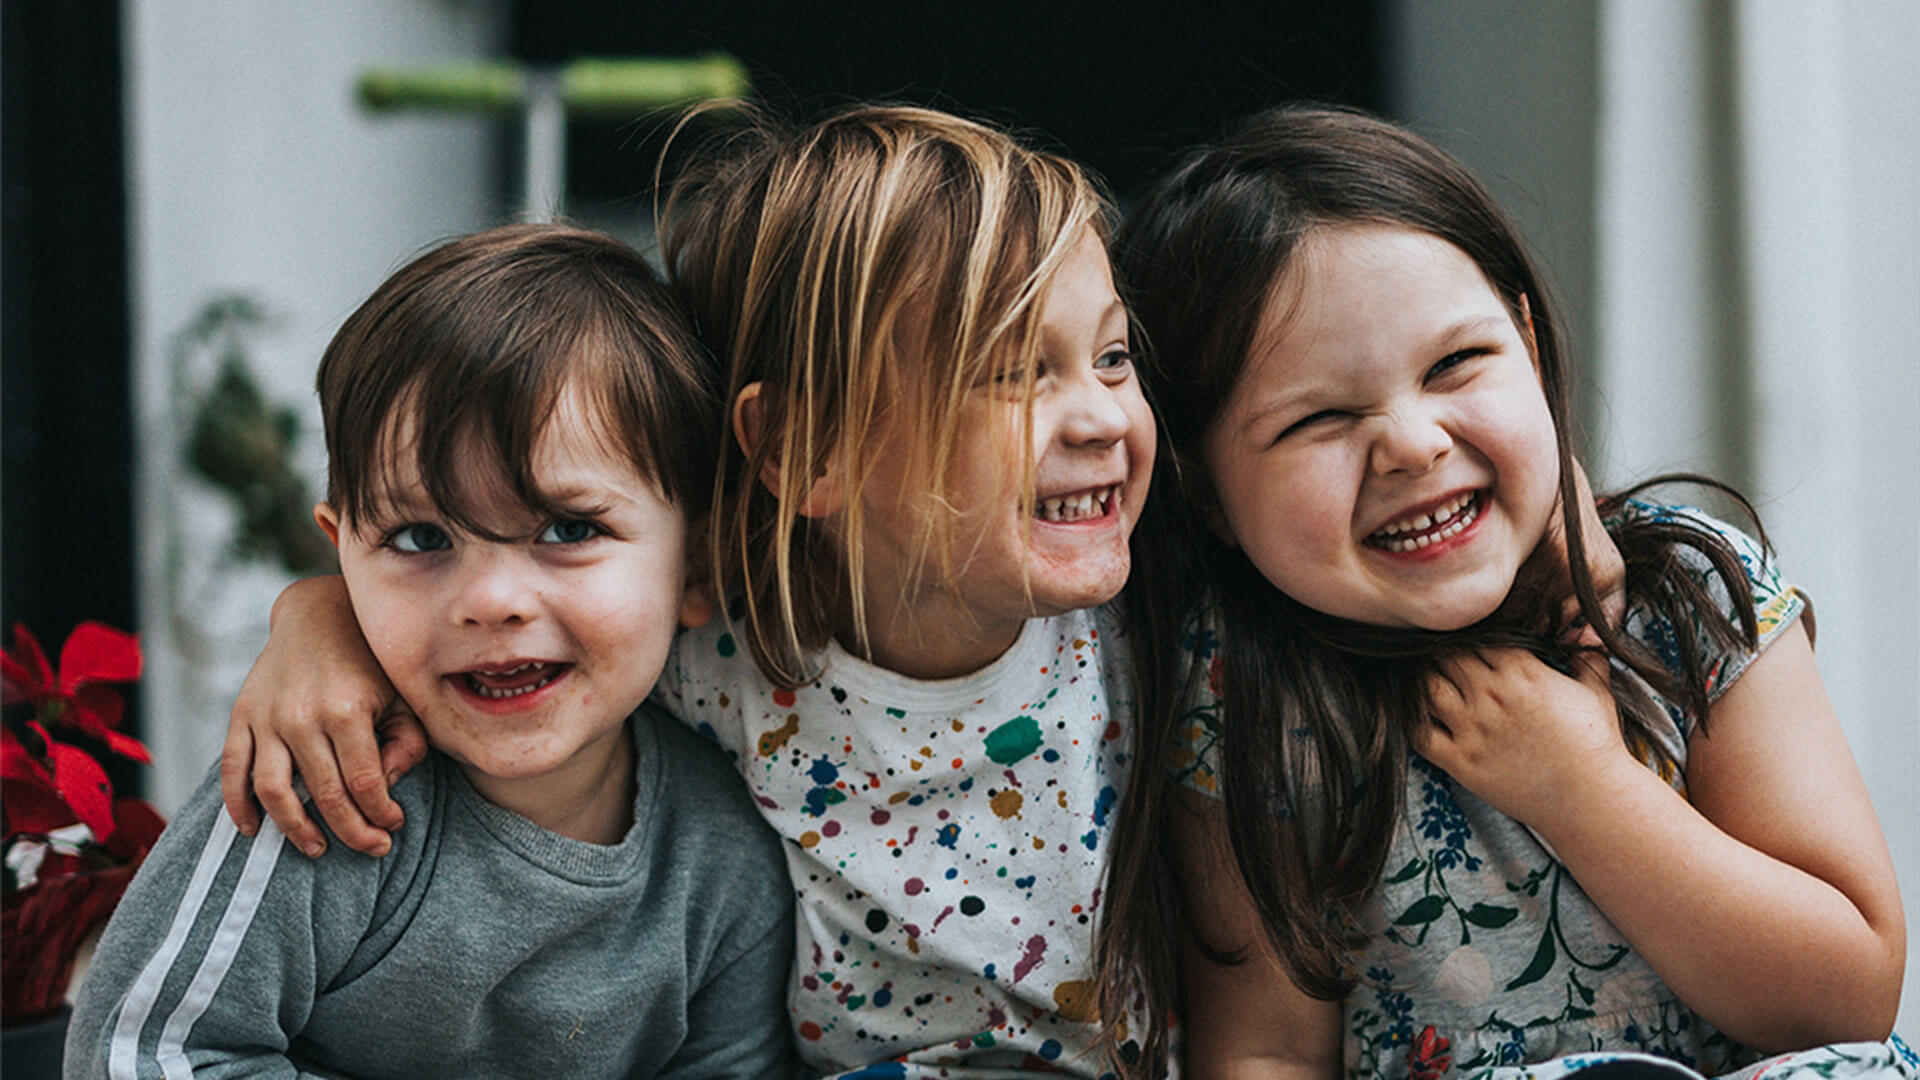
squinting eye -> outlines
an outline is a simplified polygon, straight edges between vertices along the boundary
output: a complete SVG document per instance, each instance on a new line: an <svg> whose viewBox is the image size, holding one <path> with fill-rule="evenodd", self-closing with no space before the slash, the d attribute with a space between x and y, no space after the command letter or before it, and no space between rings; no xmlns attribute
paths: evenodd
<svg viewBox="0 0 1920 1080"><path fill-rule="evenodd" d="M544 543L571 544L582 543L602 534L600 528L590 521L578 520L563 520L553 522L542 531L537 542Z"/></svg>
<svg viewBox="0 0 1920 1080"><path fill-rule="evenodd" d="M1348 414L1339 410L1322 410L1297 421L1283 430L1276 438L1276 442L1288 436L1325 423L1347 416Z"/></svg>
<svg viewBox="0 0 1920 1080"><path fill-rule="evenodd" d="M414 554L445 550L451 547L450 539L442 529L430 524L414 523L401 526L391 531L387 536L385 544L397 552Z"/></svg>
<svg viewBox="0 0 1920 1080"><path fill-rule="evenodd" d="M1470 348L1457 351L1443 358L1428 369L1427 378L1432 379L1456 368L1473 358L1482 354L1487 350L1477 348Z"/></svg>
<svg viewBox="0 0 1920 1080"><path fill-rule="evenodd" d="M1095 360L1095 368L1105 370L1117 370L1126 368L1132 365L1134 357L1130 351L1123 349L1116 349L1103 354Z"/></svg>

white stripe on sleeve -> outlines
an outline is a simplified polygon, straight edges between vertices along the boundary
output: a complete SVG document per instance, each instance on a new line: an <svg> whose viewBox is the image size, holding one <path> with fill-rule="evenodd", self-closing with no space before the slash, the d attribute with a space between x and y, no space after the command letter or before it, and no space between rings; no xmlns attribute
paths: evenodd
<svg viewBox="0 0 1920 1080"><path fill-rule="evenodd" d="M157 1002L168 973L179 958L220 867L241 836L225 813L219 813L165 938L129 988L111 1037L108 1070L113 1080L133 1080L137 1077L139 1040ZM261 874L257 887L249 894L247 888L256 863L264 861L268 875L285 838L269 820L259 830L239 887L230 899L220 928L225 929L237 906L243 906L241 933L258 907L267 874ZM217 933L213 948L220 948L221 940ZM174 1018L170 1018L167 1030L172 1032ZM199 985L200 975L196 974L194 986ZM229 956L221 971L232 961Z"/></svg>
<svg viewBox="0 0 1920 1080"><path fill-rule="evenodd" d="M269 819L260 828L233 894L191 984L164 1026L157 1050L166 1080L191 1080L192 1070L184 1052L184 1039L212 1001L214 995L232 965L245 934L259 909L285 839L283 834Z"/></svg>

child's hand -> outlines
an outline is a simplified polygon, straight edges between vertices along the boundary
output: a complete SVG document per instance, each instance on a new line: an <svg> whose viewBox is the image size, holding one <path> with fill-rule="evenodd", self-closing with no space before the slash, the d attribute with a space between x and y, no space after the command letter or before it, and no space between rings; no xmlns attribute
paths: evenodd
<svg viewBox="0 0 1920 1080"><path fill-rule="evenodd" d="M305 853L315 857L325 849L325 834L306 814L293 784L296 771L332 831L349 847L370 855L384 855L392 844L388 831L402 825L401 808L388 796L387 786L425 757L425 732L397 696L360 635L342 578L310 578L290 585L274 605L269 642L249 674L235 703L221 762L221 787L227 810L241 831L252 835L261 821L254 795L283 832Z"/></svg>
<svg viewBox="0 0 1920 1080"><path fill-rule="evenodd" d="M1434 713L1432 723L1417 731L1415 749L1476 795L1509 816L1539 828L1580 785L1605 784L1617 765L1639 768L1621 739L1605 655L1589 651L1576 655L1577 677L1566 676L1524 649L1496 649L1443 659L1428 687Z"/></svg>

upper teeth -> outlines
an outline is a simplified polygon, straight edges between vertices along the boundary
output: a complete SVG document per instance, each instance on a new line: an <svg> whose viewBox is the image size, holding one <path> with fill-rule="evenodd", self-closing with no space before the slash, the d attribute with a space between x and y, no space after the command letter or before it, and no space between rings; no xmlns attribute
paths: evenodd
<svg viewBox="0 0 1920 1080"><path fill-rule="evenodd" d="M1043 520L1052 522L1084 520L1103 514L1114 488L1110 487L1078 495L1041 499L1036 506L1037 515Z"/></svg>
<svg viewBox="0 0 1920 1080"><path fill-rule="evenodd" d="M538 662L529 661L508 669L498 670L479 668L473 669L476 673L489 676L498 677L511 676L538 666Z"/></svg>
<svg viewBox="0 0 1920 1080"><path fill-rule="evenodd" d="M1469 492L1453 499L1434 510L1390 523L1373 534L1376 541L1389 551L1404 552L1416 550L1457 534L1473 521L1477 514L1473 510L1477 493ZM1401 534L1419 534L1400 538ZM1438 526L1445 526L1431 533Z"/></svg>

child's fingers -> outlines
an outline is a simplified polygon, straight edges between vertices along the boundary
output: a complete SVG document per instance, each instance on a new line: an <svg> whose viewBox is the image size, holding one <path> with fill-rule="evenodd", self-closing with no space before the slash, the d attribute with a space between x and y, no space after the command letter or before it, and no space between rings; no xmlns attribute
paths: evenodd
<svg viewBox="0 0 1920 1080"><path fill-rule="evenodd" d="M380 752L381 767L389 787L396 783L401 775L420 764L426 757L428 745L425 729L418 719L402 702L397 704L380 722L379 727L381 743Z"/></svg>
<svg viewBox="0 0 1920 1080"><path fill-rule="evenodd" d="M1430 718L1427 723L1415 724L1410 734L1411 749L1436 766L1451 774L1459 764L1459 756L1452 729L1443 721L1437 718Z"/></svg>
<svg viewBox="0 0 1920 1080"><path fill-rule="evenodd" d="M334 756L342 776L347 795L359 815L376 828L390 831L402 825L403 814L388 792L388 780L382 768L382 756L373 728L358 724L337 725L329 732Z"/></svg>
<svg viewBox="0 0 1920 1080"><path fill-rule="evenodd" d="M1443 713L1449 713L1463 706L1467 691L1456 665L1452 660L1443 660L1437 666L1436 671L1427 676L1426 685L1429 702L1434 709Z"/></svg>
<svg viewBox="0 0 1920 1080"><path fill-rule="evenodd" d="M373 856L382 856L390 849L391 839L387 833L367 820L347 788L334 741L323 732L317 732L312 740L296 744L291 748L298 772L306 786L314 808L339 840L354 850Z"/></svg>
<svg viewBox="0 0 1920 1080"><path fill-rule="evenodd" d="M228 814L242 834L252 836L256 834L261 820L259 807L254 800L251 779L254 758L252 734L248 728L240 727L230 729L222 750L220 769L220 783L223 801Z"/></svg>
<svg viewBox="0 0 1920 1080"><path fill-rule="evenodd" d="M292 760L284 744L268 741L256 745L252 775L255 795L267 815L295 846L310 857L318 857L326 848L325 836L307 815L294 785Z"/></svg>
<svg viewBox="0 0 1920 1080"><path fill-rule="evenodd" d="M1611 697L1611 668L1607 653L1595 650L1584 650L1574 655L1575 678L1589 689L1606 696Z"/></svg>

